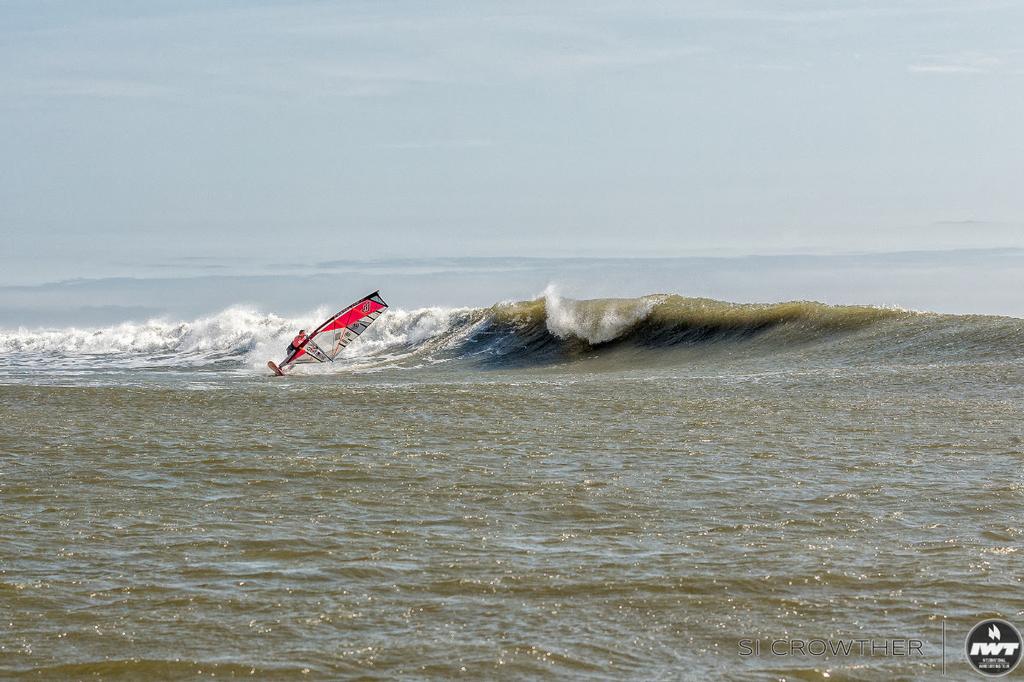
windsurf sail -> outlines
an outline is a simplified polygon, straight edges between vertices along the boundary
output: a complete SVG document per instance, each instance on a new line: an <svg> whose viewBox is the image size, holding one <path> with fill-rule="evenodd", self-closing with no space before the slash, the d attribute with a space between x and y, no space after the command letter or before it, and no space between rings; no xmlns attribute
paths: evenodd
<svg viewBox="0 0 1024 682"><path fill-rule="evenodd" d="M309 334L306 340L281 363L280 368L284 369L295 364L319 362L332 362L342 350L365 331L388 307L380 296L378 290L345 308L331 317Z"/></svg>

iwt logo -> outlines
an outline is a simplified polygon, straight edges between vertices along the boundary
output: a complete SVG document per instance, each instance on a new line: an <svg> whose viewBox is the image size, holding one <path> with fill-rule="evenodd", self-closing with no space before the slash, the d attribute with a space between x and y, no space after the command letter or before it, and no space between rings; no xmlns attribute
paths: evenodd
<svg viewBox="0 0 1024 682"><path fill-rule="evenodd" d="M1009 622L999 619L990 619L978 623L969 633L966 640L966 652L968 660L975 670L987 676L1001 676L1009 674L1020 662L1022 638L1020 632Z"/></svg>

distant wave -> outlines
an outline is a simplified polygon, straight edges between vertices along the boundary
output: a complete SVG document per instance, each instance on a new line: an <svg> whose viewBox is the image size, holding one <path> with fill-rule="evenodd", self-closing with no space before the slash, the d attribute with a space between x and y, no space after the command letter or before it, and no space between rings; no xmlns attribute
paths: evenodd
<svg viewBox="0 0 1024 682"><path fill-rule="evenodd" d="M742 304L664 294L628 299L573 300L549 290L535 301L499 303L487 308L429 308L407 311L391 308L359 340L343 351L334 367L373 367L459 361L475 362L485 366L521 366L549 364L629 350L634 363L638 352L683 348L754 353L773 353L816 346L853 358L867 354L897 358L915 353L929 353L936 358L1024 355L1024 321L1015 318L943 315L869 306L835 306L803 301L771 304ZM0 330L0 355L8 365L22 360L34 364L59 359L62 365L102 363L120 366L206 366L261 367L267 359L280 359L293 332L327 315L324 309L295 320L242 307L235 307L193 321L148 320L92 329Z"/></svg>

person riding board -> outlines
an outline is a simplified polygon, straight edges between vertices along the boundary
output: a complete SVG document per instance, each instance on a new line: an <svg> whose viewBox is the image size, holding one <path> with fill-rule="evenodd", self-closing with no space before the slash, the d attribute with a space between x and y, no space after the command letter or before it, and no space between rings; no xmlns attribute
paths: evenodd
<svg viewBox="0 0 1024 682"><path fill-rule="evenodd" d="M288 347L286 353L286 357L288 357L300 347L307 339L307 337L305 329L300 329L299 333L292 341Z"/></svg>

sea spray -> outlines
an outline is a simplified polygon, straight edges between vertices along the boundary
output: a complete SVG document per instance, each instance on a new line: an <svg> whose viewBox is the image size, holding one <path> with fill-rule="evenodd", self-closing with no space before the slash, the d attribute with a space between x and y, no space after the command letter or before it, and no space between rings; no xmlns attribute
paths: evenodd
<svg viewBox="0 0 1024 682"><path fill-rule="evenodd" d="M566 298L559 295L554 285L550 285L542 292L546 313L546 325L551 334L561 339L576 337L593 345L607 342L619 337L637 322L649 314L655 301L653 297L630 299L583 301Z"/></svg>

